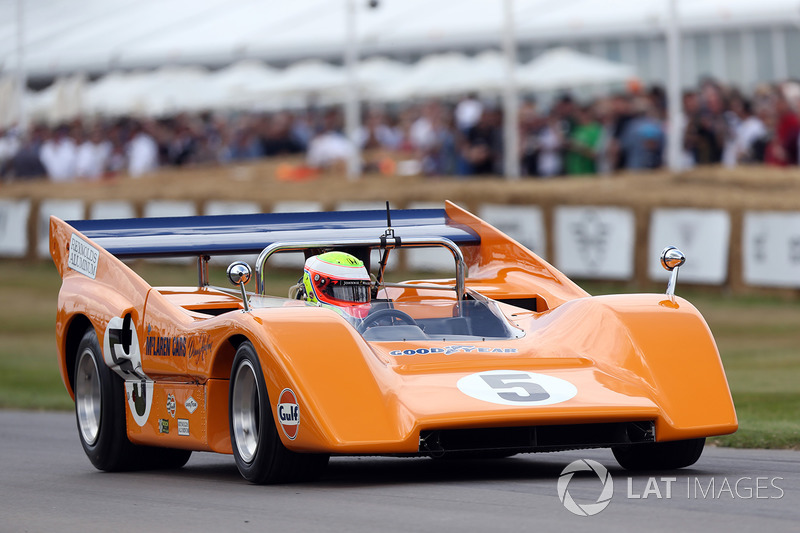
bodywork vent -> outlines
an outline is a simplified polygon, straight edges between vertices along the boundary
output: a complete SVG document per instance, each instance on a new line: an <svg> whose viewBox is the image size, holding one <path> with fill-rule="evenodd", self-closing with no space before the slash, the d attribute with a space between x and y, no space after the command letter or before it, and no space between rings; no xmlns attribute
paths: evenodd
<svg viewBox="0 0 800 533"><path fill-rule="evenodd" d="M655 441L654 423L650 421L637 422L604 423L538 426L433 430L427 430L420 433L419 453L437 454L460 451L495 450L503 450L517 452L542 452L581 448L607 447Z"/></svg>

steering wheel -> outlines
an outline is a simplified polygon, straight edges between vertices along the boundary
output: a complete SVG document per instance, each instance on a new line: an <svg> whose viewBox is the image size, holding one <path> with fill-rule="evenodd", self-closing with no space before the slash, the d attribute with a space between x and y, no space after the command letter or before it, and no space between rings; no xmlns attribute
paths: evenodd
<svg viewBox="0 0 800 533"><path fill-rule="evenodd" d="M402 323L415 326L417 325L416 321L406 313L395 309L384 309L375 312L366 317L357 329L359 333L363 333L371 327L376 326L384 319L390 319L393 326L396 319L397 320Z"/></svg>

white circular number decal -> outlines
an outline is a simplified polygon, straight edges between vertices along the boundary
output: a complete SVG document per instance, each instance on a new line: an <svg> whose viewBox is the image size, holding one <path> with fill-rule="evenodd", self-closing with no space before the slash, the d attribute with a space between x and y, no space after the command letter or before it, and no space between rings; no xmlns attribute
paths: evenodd
<svg viewBox="0 0 800 533"><path fill-rule="evenodd" d="M551 376L524 371L512 370L494 370L469 375L460 379L457 384L458 389L465 394L476 399L496 404L524 406L539 405L549 405L564 402L574 397L577 393L577 388L572 384L562 379Z"/></svg>

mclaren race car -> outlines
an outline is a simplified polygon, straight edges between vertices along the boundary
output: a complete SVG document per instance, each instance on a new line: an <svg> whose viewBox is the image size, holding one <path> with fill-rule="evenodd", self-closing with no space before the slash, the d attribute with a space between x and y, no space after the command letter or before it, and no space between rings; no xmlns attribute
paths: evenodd
<svg viewBox="0 0 800 533"><path fill-rule="evenodd" d="M79 439L93 466L104 471L182 467L194 450L232 454L242 476L254 484L305 480L321 473L332 455L376 455L444 457L502 457L520 453L609 446L620 464L627 469L671 469L692 465L702 453L705 437L735 432L737 419L717 347L705 320L690 303L674 295L675 277L684 257L673 247L662 253L662 264L674 272L666 294L635 294L592 297L555 268L495 228L452 203L442 209L240 215L65 222L53 217L50 224L50 252L63 281L58 300L57 329L58 358L63 382L74 399ZM310 259L334 252L369 272L349 284L321 276L308 266L313 286L295 286L291 297L271 295L270 258L285 251L302 252ZM454 277L389 283L385 276L393 251L438 248L452 255ZM197 258L198 283L182 287L152 287L122 261L130 258ZM208 260L213 256L256 256L254 292L245 289L252 272L247 262L235 261L227 271L233 287L210 286ZM308 292L359 299L342 308ZM316 263L346 274L348 265L338 259Z"/></svg>

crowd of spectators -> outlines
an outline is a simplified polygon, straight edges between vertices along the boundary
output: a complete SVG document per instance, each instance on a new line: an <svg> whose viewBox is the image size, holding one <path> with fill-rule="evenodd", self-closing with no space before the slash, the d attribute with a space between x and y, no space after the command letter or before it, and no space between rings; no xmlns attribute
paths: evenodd
<svg viewBox="0 0 800 533"><path fill-rule="evenodd" d="M4 179L22 179L47 175L52 181L93 180L118 175L137 177L162 167L224 164L285 155L305 155L305 166L322 169L341 164L354 152L353 144L342 134L343 118L338 108L273 113L185 114L158 120L117 119L79 120L53 127L35 124L25 132L14 128L0 131L0 171ZM535 178L612 173L627 170L655 169L664 165L667 127L665 94L658 86L580 102L565 92L544 109L532 98L523 100L519 113L521 174ZM403 172L430 175L499 175L503 173L502 109L470 94L457 101L435 101L391 107L365 106L357 141L366 154L378 152L399 162L414 163L395 167ZM706 79L698 89L683 94L683 166L754 163L781 166L798 165L800 84L790 83L763 85L750 95Z"/></svg>

